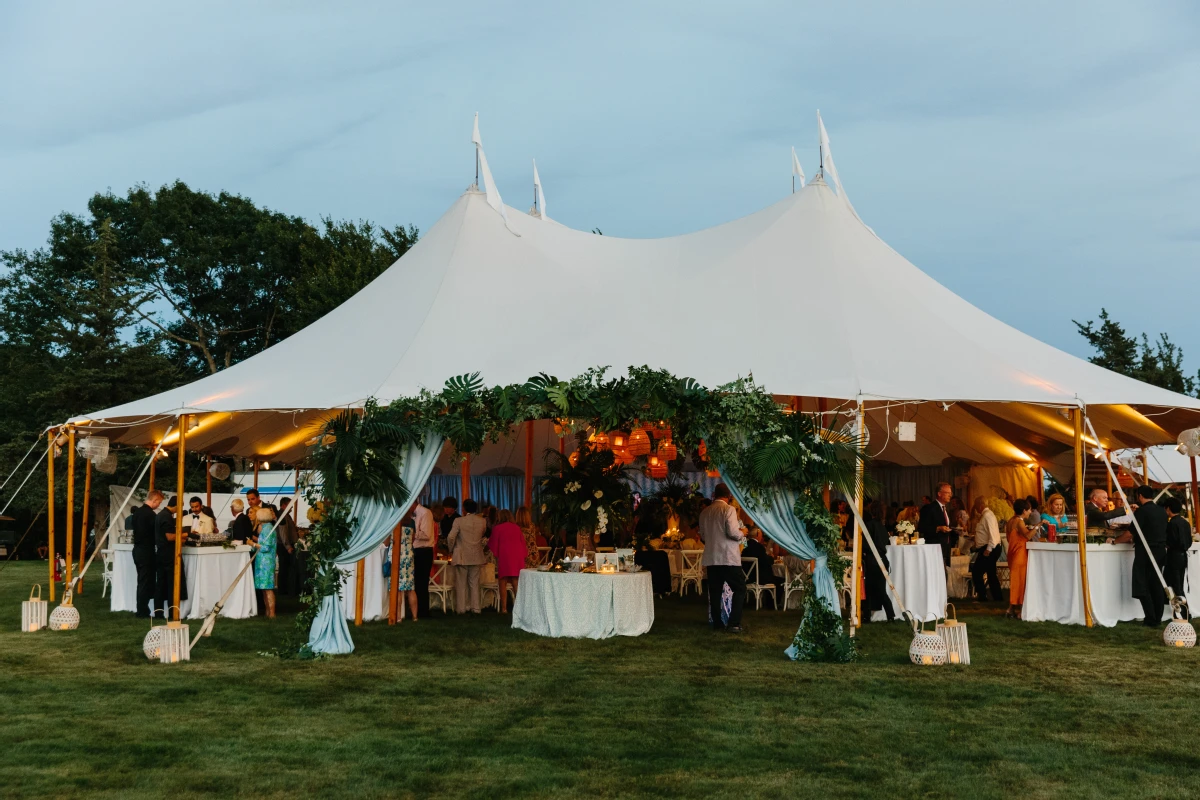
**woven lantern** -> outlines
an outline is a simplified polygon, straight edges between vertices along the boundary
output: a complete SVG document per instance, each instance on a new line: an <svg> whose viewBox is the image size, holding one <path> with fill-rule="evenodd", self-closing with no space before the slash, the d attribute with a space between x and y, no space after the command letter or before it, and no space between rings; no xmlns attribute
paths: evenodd
<svg viewBox="0 0 1200 800"><path fill-rule="evenodd" d="M171 621L161 627L160 658L160 663L176 663L190 660L190 627L178 621Z"/></svg>
<svg viewBox="0 0 1200 800"><path fill-rule="evenodd" d="M677 457L678 451L671 438L667 437L658 441L657 454L666 461L674 461Z"/></svg>
<svg viewBox="0 0 1200 800"><path fill-rule="evenodd" d="M656 454L649 455L648 466L648 470L650 477L655 479L660 480L666 477L668 472L666 461Z"/></svg>
<svg viewBox="0 0 1200 800"><path fill-rule="evenodd" d="M1184 619L1174 618L1165 628L1163 636L1164 644L1171 647L1184 648L1190 648L1195 646L1197 638L1195 629L1190 622Z"/></svg>
<svg viewBox="0 0 1200 800"><path fill-rule="evenodd" d="M627 448L623 447L618 448L614 446L611 450L614 457L615 462L622 463L630 463L633 459L628 452Z"/></svg>
<svg viewBox="0 0 1200 800"><path fill-rule="evenodd" d="M626 448L628 441L628 435L623 431L615 430L608 433L610 446L614 451L619 448Z"/></svg>
<svg viewBox="0 0 1200 800"><path fill-rule="evenodd" d="M78 628L80 617L78 610L74 608L69 597L50 613L48 622L50 630L73 630Z"/></svg>
<svg viewBox="0 0 1200 800"><path fill-rule="evenodd" d="M22 602L22 632L34 632L44 629L47 625L48 605L47 601L41 599L41 585L37 584L32 588L29 600Z"/></svg>
<svg viewBox="0 0 1200 800"><path fill-rule="evenodd" d="M568 461L571 467L576 467L578 462L579 456L579 451L577 450L572 452L568 458Z"/></svg>
<svg viewBox="0 0 1200 800"><path fill-rule="evenodd" d="M919 623L912 615L908 614L914 635L909 650L910 659L913 664L921 666L938 666L943 665L947 662L948 650L946 643L937 633L926 632L923 627L923 623Z"/></svg>
<svg viewBox="0 0 1200 800"><path fill-rule="evenodd" d="M937 624L936 629L937 634L945 643L947 650L947 663L954 664L970 665L970 658L966 624L958 621L956 617L956 610L952 604L948 604L945 619Z"/></svg>
<svg viewBox="0 0 1200 800"><path fill-rule="evenodd" d="M652 436L656 439L670 439L672 435L671 427L664 421L660 421L650 431Z"/></svg>
<svg viewBox="0 0 1200 800"><path fill-rule="evenodd" d="M644 428L635 428L630 435L627 448L630 455L634 458L649 455L651 450L651 445L649 436Z"/></svg>
<svg viewBox="0 0 1200 800"><path fill-rule="evenodd" d="M605 432L600 431L590 435L588 441L593 450L599 451L610 449L609 438Z"/></svg>

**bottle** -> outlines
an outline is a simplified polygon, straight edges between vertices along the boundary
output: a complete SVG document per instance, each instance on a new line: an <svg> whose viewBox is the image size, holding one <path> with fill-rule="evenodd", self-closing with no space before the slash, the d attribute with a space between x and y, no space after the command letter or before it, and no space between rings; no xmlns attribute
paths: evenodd
<svg viewBox="0 0 1200 800"><path fill-rule="evenodd" d="M1052 543L1057 542L1057 526L1052 523L1047 523L1047 535L1048 541Z"/></svg>

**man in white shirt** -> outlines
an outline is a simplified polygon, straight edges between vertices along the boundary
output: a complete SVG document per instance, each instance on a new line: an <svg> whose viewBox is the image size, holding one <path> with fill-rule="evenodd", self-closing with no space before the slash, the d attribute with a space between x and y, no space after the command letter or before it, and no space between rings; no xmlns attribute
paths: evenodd
<svg viewBox="0 0 1200 800"><path fill-rule="evenodd" d="M997 571L997 562L1002 551L1000 545L1001 541L998 521L994 513L987 505L985 497L977 497L974 503L973 515L976 520L975 529L975 542L972 552L974 556L971 569L977 599L982 600L986 598L984 590L985 576L992 600L1001 601L1001 589Z"/></svg>
<svg viewBox="0 0 1200 800"><path fill-rule="evenodd" d="M746 540L736 510L730 502L732 495L727 486L721 482L714 490L713 503L700 514L698 527L699 535L704 544L702 564L707 570L711 623L714 629L724 629L732 633L742 633L741 620L746 593L745 577L741 565L741 544ZM732 592L732 601L727 623L721 624L722 594L726 584Z"/></svg>
<svg viewBox="0 0 1200 800"><path fill-rule="evenodd" d="M436 554L437 534L437 527L431 510L423 506L418 502L411 508L414 525L413 548L414 583L418 607L417 619L429 619L429 581Z"/></svg>

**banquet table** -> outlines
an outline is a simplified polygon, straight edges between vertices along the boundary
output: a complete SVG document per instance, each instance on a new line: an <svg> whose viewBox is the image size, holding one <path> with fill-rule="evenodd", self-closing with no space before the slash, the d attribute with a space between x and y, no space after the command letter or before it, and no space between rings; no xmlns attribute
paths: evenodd
<svg viewBox="0 0 1200 800"><path fill-rule="evenodd" d="M187 587L188 599L180 601L180 617L186 619L199 619L208 615L224 593L234 582L240 572L250 559L252 547L247 544L229 548L214 546L184 546L181 551L182 571ZM222 607L219 616L234 619L253 617L257 614L257 601L253 579L253 567L244 572Z"/></svg>
<svg viewBox="0 0 1200 800"><path fill-rule="evenodd" d="M520 572L520 587L513 609L512 627L547 637L606 638L616 635L636 636L649 632L654 620L652 578L648 572L606 574L541 571L526 569Z"/></svg>
<svg viewBox="0 0 1200 800"><path fill-rule="evenodd" d="M107 549L112 551L113 565L109 595L110 603L110 611L116 612L121 611L136 612L136 597L137 581L136 570L132 556L133 544L115 544Z"/></svg>
<svg viewBox="0 0 1200 800"><path fill-rule="evenodd" d="M919 621L933 621L944 615L947 602L947 579L941 545L918 544L914 545L889 545L887 551L890 573L904 606ZM872 621L886 620L885 611L879 610L872 614ZM895 610L899 612L895 594L889 589L888 594Z"/></svg>
<svg viewBox="0 0 1200 800"><path fill-rule="evenodd" d="M1053 621L1066 624L1085 624L1083 607L1078 545L1074 543L1029 542L1026 546L1028 556L1024 605L1021 617L1027 621ZM1094 621L1099 625L1110 627L1121 621L1143 620L1141 603L1132 596L1132 565L1134 554L1133 544L1120 544L1088 544L1086 549L1090 597ZM1189 552L1188 586L1189 608L1192 616L1200 615L1200 611L1191 600L1200 601L1200 545L1194 545ZM1163 620L1171 617L1170 607L1164 607Z"/></svg>

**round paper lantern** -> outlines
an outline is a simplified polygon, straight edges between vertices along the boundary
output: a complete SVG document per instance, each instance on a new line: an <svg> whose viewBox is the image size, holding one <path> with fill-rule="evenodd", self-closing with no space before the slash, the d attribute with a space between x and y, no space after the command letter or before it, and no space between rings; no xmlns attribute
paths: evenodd
<svg viewBox="0 0 1200 800"><path fill-rule="evenodd" d="M614 450L620 448L624 448L627 446L628 436L625 432L619 430L615 430L609 433L609 441L610 447Z"/></svg>
<svg viewBox="0 0 1200 800"><path fill-rule="evenodd" d="M924 630L922 625L909 615L914 635L909 650L910 659L913 664L920 666L937 666L944 665L948 658L948 648L941 636Z"/></svg>
<svg viewBox="0 0 1200 800"><path fill-rule="evenodd" d="M655 439L670 439L672 435L671 427L664 421L659 421L654 427L651 432Z"/></svg>
<svg viewBox="0 0 1200 800"><path fill-rule="evenodd" d="M667 461L672 461L676 459L678 453L677 448L673 443L670 437L659 440L657 448L657 454Z"/></svg>
<svg viewBox="0 0 1200 800"><path fill-rule="evenodd" d="M599 451L610 449L609 438L607 434L602 431L589 435L588 441L593 450Z"/></svg>
<svg viewBox="0 0 1200 800"><path fill-rule="evenodd" d="M618 448L614 446L611 450L615 461L621 463L630 463L633 459L628 452L627 448L623 447Z"/></svg>
<svg viewBox="0 0 1200 800"><path fill-rule="evenodd" d="M648 465L648 472L651 478L660 480L666 477L668 471L666 462L656 454L649 456Z"/></svg>
<svg viewBox="0 0 1200 800"><path fill-rule="evenodd" d="M1163 636L1164 644L1171 647L1190 648L1195 646L1197 638L1196 631L1190 622L1180 619L1173 619L1166 627Z"/></svg>
<svg viewBox="0 0 1200 800"><path fill-rule="evenodd" d="M650 438L644 428L636 428L630 435L627 448L630 455L634 458L642 456L649 455L651 449Z"/></svg>
<svg viewBox="0 0 1200 800"><path fill-rule="evenodd" d="M157 661L161 659L161 649L162 633L164 626L155 626L150 629L143 640L143 651L148 660Z"/></svg>
<svg viewBox="0 0 1200 800"><path fill-rule="evenodd" d="M64 604L60 605L51 612L49 618L49 628L52 630L73 630L77 628L80 620L80 616L78 610L65 601Z"/></svg>

